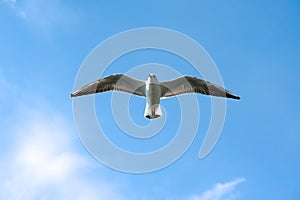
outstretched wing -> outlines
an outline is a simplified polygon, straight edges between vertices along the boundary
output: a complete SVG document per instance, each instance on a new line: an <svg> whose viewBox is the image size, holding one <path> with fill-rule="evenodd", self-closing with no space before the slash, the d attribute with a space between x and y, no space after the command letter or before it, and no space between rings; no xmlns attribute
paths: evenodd
<svg viewBox="0 0 300 200"><path fill-rule="evenodd" d="M133 94L140 96L145 96L145 83L142 81L131 78L122 74L117 74L102 78L83 87L77 90L71 94L71 97L75 97L85 95L103 92L108 91L121 91Z"/></svg>
<svg viewBox="0 0 300 200"><path fill-rule="evenodd" d="M240 99L240 97L223 88L219 86L204 80L194 77L186 76L185 76L169 81L159 83L161 84L161 97L169 97L182 94L189 93L199 93L214 96L231 98L236 99Z"/></svg>

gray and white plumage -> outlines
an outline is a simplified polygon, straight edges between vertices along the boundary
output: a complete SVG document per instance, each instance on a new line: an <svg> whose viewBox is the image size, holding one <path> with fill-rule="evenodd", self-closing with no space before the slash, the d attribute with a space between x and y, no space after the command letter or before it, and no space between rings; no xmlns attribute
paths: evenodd
<svg viewBox="0 0 300 200"><path fill-rule="evenodd" d="M136 95L141 96L146 98L146 107L144 116L150 119L159 118L162 114L160 107L160 99L188 93L199 93L207 95L237 99L240 99L240 97L221 87L217 85L204 80L200 79L196 77L187 76L183 76L173 80L163 82L159 82L155 75L149 74L147 81L142 81L134 79L122 74L115 74L98 80L87 85L77 90L71 94L71 97L74 97L108 91L121 91Z"/></svg>

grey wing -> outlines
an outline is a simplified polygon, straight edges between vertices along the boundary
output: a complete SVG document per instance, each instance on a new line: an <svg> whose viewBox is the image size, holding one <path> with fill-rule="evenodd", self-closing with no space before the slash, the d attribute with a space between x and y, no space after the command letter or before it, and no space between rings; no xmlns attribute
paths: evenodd
<svg viewBox="0 0 300 200"><path fill-rule="evenodd" d="M145 83L142 81L131 78L122 74L117 74L102 78L87 85L77 90L71 94L71 97L75 97L85 95L103 92L108 91L121 91L133 94L140 96L145 96Z"/></svg>
<svg viewBox="0 0 300 200"><path fill-rule="evenodd" d="M189 93L199 93L214 96L231 98L236 99L240 99L240 97L221 87L217 85L201 79L194 77L186 76L185 76L169 81L159 83L161 84L161 97L169 97L182 94Z"/></svg>

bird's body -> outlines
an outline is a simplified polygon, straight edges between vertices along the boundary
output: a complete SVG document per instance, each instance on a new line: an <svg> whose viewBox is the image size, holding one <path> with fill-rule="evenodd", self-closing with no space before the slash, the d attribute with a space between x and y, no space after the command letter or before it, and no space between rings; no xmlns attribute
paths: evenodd
<svg viewBox="0 0 300 200"><path fill-rule="evenodd" d="M75 97L85 95L103 92L108 91L122 91L141 96L146 98L146 106L144 116L150 119L159 118L162 114L160 106L160 99L188 93L199 93L214 96L230 98L237 99L241 99L229 91L221 87L204 80L195 77L185 76L172 80L164 82L159 82L155 75L149 73L148 79L144 81L137 80L121 74L115 74L98 80L87 85L77 90L71 94L71 97Z"/></svg>
<svg viewBox="0 0 300 200"><path fill-rule="evenodd" d="M145 81L146 86L145 87L146 105L145 112L144 116L150 119L156 118L161 116L162 114L160 106L161 91L161 87L155 75L150 74L146 82Z"/></svg>

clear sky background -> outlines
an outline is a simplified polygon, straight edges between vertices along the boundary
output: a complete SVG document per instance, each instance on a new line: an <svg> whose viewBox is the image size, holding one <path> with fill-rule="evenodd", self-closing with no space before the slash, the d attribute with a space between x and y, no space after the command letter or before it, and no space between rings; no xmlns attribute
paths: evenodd
<svg viewBox="0 0 300 200"><path fill-rule="evenodd" d="M104 3L100 1L24 0L0 0L0 90L0 199L177 199L193 200L274 199L300 199L300 150L299 137L300 86L299 82L300 72L300 4L298 0L234 1L125 1L108 1ZM208 125L210 112L210 98L198 95L201 117L199 129L194 142L183 156L167 168L149 174L128 174L113 170L99 163L86 150L80 141L73 122L71 94L77 72L84 59L96 45L113 35L129 29L150 26L169 28L183 33L193 38L205 48L219 68L226 87L242 97L240 101L228 101L226 121L221 137L212 152L203 160L198 160L198 152ZM199 76L186 61L165 53L149 50L126 55L112 64L105 75L118 72L124 73L136 66L147 63L161 63L172 67L183 74ZM109 118L105 127L114 131L111 140L126 148L136 151L147 151L164 144L172 138L174 133L171 125L162 133L167 136L161 136L161 141L152 142L137 146L128 145L128 138L118 139L121 132ZM147 121L143 118L144 104L143 99L132 96L130 110L136 122L144 125ZM167 113L176 108L176 99L169 99L162 103ZM110 102L111 93L97 95L97 102ZM99 104L96 104L97 114L100 121L105 117ZM173 122L166 119L168 123L178 123L176 116ZM110 109L106 107L105 114L110 114ZM176 110L174 116L181 114Z"/></svg>

